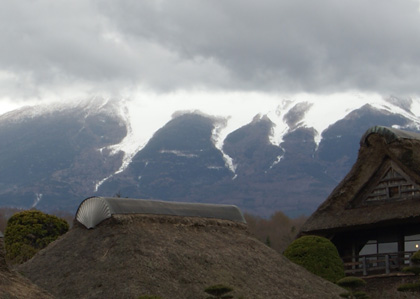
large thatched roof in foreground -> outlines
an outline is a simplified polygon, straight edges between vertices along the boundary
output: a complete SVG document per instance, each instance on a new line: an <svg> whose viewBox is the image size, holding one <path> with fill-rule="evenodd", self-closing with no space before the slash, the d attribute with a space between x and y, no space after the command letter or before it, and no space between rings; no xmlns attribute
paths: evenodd
<svg viewBox="0 0 420 299"><path fill-rule="evenodd" d="M255 239L249 236L245 224L232 221L193 217L143 215L114 215L94 228L89 230L77 223L69 232L40 252L19 268L29 278L59 298L136 298L141 295L157 295L163 298L191 298L198 299L207 297L203 290L210 285L225 284L234 288L234 296L246 298L339 298L338 294L344 292L339 287L312 274L289 261L284 257Z"/></svg>
<svg viewBox="0 0 420 299"><path fill-rule="evenodd" d="M385 225L411 223L418 222L420 218L420 134L384 127L373 127L365 133L361 139L359 154L356 162L349 173L333 191L323 204L316 210L303 226L301 234L313 233L326 235L341 231L353 230L359 228L371 228Z"/></svg>

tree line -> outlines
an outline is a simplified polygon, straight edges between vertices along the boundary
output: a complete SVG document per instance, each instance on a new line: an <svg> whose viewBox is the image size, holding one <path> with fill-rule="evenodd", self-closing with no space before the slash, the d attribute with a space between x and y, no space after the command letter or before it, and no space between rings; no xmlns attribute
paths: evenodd
<svg viewBox="0 0 420 299"><path fill-rule="evenodd" d="M295 238L303 224L307 220L308 216L302 216L295 218L291 218L280 211L276 211L271 217L267 219L247 213L244 216L247 222L249 231L253 236L268 246L281 253L282 253Z"/></svg>

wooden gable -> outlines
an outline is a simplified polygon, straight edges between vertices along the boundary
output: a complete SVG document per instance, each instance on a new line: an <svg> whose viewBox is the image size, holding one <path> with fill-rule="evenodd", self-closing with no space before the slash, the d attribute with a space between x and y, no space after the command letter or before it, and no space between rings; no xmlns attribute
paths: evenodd
<svg viewBox="0 0 420 299"><path fill-rule="evenodd" d="M388 160L382 164L366 185L362 189L352 202L350 208L358 206L383 203L393 201L407 200L420 197L420 186L413 181L397 164L390 160Z"/></svg>

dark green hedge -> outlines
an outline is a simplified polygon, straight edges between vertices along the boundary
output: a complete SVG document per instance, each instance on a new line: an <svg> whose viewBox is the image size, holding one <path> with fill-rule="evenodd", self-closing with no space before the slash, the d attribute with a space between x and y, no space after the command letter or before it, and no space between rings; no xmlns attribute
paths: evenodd
<svg viewBox="0 0 420 299"><path fill-rule="evenodd" d="M69 227L67 222L64 220L55 216L46 214L42 212L34 210L20 212L15 214L8 220L4 238L6 252L6 256L12 263L21 263L31 258L36 252L45 247L51 242L57 239L61 235L68 231Z"/></svg>
<svg viewBox="0 0 420 299"><path fill-rule="evenodd" d="M214 297L207 297L210 298L220 298L224 299L233 298L233 296L226 294L233 291L233 288L230 287L225 285L219 284L218 285L214 285L206 288L204 291L209 294L213 296Z"/></svg>
<svg viewBox="0 0 420 299"><path fill-rule="evenodd" d="M420 251L415 252L412 256L411 259L411 260L414 265L420 265Z"/></svg>
<svg viewBox="0 0 420 299"><path fill-rule="evenodd" d="M332 242L325 238L317 236L304 236L291 243L284 253L287 258L293 262L304 267L309 271L325 279L335 283L336 282L345 276L343 263L336 248Z"/></svg>
<svg viewBox="0 0 420 299"><path fill-rule="evenodd" d="M413 267L404 267L402 270L403 272L412 273L417 276L419 276L420 274L420 267L416 266L411 266Z"/></svg>
<svg viewBox="0 0 420 299"><path fill-rule="evenodd" d="M397 289L398 291L403 292L420 292L420 282L417 282L413 283L408 283L400 285Z"/></svg>
<svg viewBox="0 0 420 299"><path fill-rule="evenodd" d="M349 277L345 277L337 281L337 285L341 286L341 287L353 289L366 285L366 281L359 277L347 276Z"/></svg>

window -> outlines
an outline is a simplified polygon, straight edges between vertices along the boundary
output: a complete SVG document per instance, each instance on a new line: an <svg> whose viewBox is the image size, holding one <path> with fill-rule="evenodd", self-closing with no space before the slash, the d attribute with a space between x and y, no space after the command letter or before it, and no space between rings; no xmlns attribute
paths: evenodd
<svg viewBox="0 0 420 299"><path fill-rule="evenodd" d="M420 234L416 234L414 235L410 235L404 236L404 251L407 252L414 252L419 250L420 248ZM405 264L409 264L409 261L411 254L408 253L403 256L405 257L404 262Z"/></svg>
<svg viewBox="0 0 420 299"><path fill-rule="evenodd" d="M398 252L398 242L379 242L376 240L369 240L360 251L359 254L360 255L380 254L389 253L394 253Z"/></svg>
<svg viewBox="0 0 420 299"><path fill-rule="evenodd" d="M378 253L394 253L398 252L398 243L396 242L390 242L386 243L379 243L378 246Z"/></svg>
<svg viewBox="0 0 420 299"><path fill-rule="evenodd" d="M399 198L400 196L399 186L391 186L389 187L388 188L388 194L389 198Z"/></svg>
<svg viewBox="0 0 420 299"><path fill-rule="evenodd" d="M404 251L418 251L420 248L420 234L415 234L417 235L413 235L405 236L404 239Z"/></svg>
<svg viewBox="0 0 420 299"><path fill-rule="evenodd" d="M377 241L375 240L369 240L360 251L359 254L360 255L365 255L376 254L377 252Z"/></svg>

